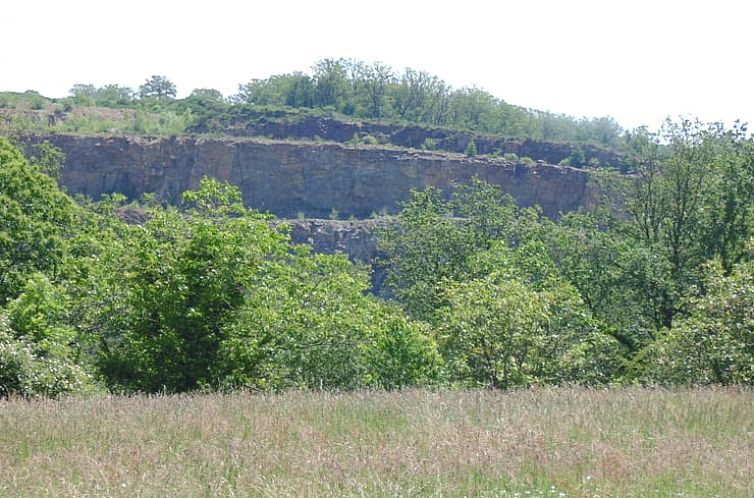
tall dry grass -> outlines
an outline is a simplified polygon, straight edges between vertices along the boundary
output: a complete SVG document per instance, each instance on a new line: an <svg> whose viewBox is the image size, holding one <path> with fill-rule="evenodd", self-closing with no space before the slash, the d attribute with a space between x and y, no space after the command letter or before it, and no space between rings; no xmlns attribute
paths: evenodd
<svg viewBox="0 0 754 498"><path fill-rule="evenodd" d="M150 397L146 396L0 402L0 496L150 497L155 496L207 497L214 496L514 496L526 497L689 496L754 497L754 394L748 389L699 389L676 391L639 389L591 390L573 388L510 392L409 391L396 393L363 392L340 394L291 392L283 395L251 395L247 394Z"/></svg>

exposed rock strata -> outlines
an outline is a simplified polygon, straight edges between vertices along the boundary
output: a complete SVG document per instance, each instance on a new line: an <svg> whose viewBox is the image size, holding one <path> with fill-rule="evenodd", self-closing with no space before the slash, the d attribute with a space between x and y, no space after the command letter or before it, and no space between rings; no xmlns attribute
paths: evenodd
<svg viewBox="0 0 754 498"><path fill-rule="evenodd" d="M383 219L348 221L315 219L293 220L284 220L290 227L289 233L293 242L297 244L308 244L315 252L328 254L339 253L347 254L352 261L363 263L371 266L372 272L372 292L381 293L384 289L384 282L386 275L386 270L380 263L379 259L382 254L377 249L377 239L379 230L388 226L393 221L382 218Z"/></svg>
<svg viewBox="0 0 754 498"><path fill-rule="evenodd" d="M69 192L98 198L102 194L119 192L135 199L143 193L153 192L166 202L176 201L183 191L197 187L201 178L206 175L231 182L240 188L246 205L287 218L294 218L302 213L309 217L327 218L334 208L343 217L367 218L374 212L397 212L401 202L409 198L411 190L434 186L449 192L453 183L468 182L473 176L500 186L523 206L540 205L547 216L556 217L562 212L593 207L599 196L599 188L589 172L572 168L553 166L540 162L533 164L486 158L469 158L460 154L430 152L373 146L352 146L331 143L315 144L240 138L233 139L185 137L172 138L160 137L52 135L25 137L26 144L48 140L65 152L67 158L62 180Z"/></svg>

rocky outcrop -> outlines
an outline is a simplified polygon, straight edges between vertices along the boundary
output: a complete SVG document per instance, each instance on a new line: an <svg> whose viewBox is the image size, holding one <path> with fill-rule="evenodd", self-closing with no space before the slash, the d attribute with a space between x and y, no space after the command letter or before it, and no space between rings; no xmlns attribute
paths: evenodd
<svg viewBox="0 0 754 498"><path fill-rule="evenodd" d="M299 220L285 220L277 223L285 223L289 228L289 233L293 242L299 244L306 244L312 247L315 252L322 253L346 253L353 261L370 262L378 255L376 234L394 222L389 219L381 218L379 219L344 221L340 220L307 219Z"/></svg>
<svg viewBox="0 0 754 498"><path fill-rule="evenodd" d="M372 292L376 294L384 293L385 289L384 282L386 275L386 269L379 259L383 254L378 250L377 241L379 231L394 222L388 218L350 221L317 219L291 220L283 221L289 228L289 233L293 242L297 244L308 244L314 252L327 254L340 253L346 254L353 261L366 264L371 267Z"/></svg>
<svg viewBox="0 0 754 498"><path fill-rule="evenodd" d="M588 171L536 162L532 164L489 158L470 158L460 154L421 151L380 146L353 146L331 143L305 143L241 138L100 136L60 135L24 137L27 146L47 139L65 152L66 160L62 181L69 193L86 195L95 198L107 193L120 192L132 199L150 191L166 202L177 201L183 191L197 187L202 177L206 175L235 184L240 188L246 205L287 219L301 216L326 218L335 210L341 218L368 218L374 212L397 213L401 202L409 199L411 190L434 186L449 192L453 184L466 182L475 177L499 186L522 206L540 205L546 216L557 217L560 213L594 206L599 196L599 187Z"/></svg>

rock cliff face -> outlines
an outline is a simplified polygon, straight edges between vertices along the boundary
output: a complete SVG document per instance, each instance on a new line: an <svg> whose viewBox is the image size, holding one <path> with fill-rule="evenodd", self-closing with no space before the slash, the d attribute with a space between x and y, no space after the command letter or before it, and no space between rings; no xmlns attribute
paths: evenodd
<svg viewBox="0 0 754 498"><path fill-rule="evenodd" d="M67 158L62 181L71 194L81 193L96 198L105 193L121 192L132 199L151 191L167 202L176 201L184 190L197 187L202 177L206 175L233 183L240 188L246 205L286 218L294 218L302 213L311 218L328 217L334 208L342 219L348 217L366 218L375 212L397 213L400 202L409 198L411 190L434 186L449 192L453 183L467 182L475 176L490 183L500 185L504 192L511 194L521 206L540 205L547 216L557 217L559 213L593 206L599 195L597 184L588 172L572 168L553 166L540 162L531 165L499 159L471 158L458 154L429 152L374 146L350 146L342 144L295 143L245 138L161 138L110 136L51 135L47 136L28 136L24 139L27 145L47 140L64 151Z"/></svg>
<svg viewBox="0 0 754 498"><path fill-rule="evenodd" d="M308 244L315 252L328 254L337 253L347 254L351 260L371 266L372 293L380 294L385 292L384 282L386 277L386 268L380 263L379 259L382 255L377 249L377 235L379 230L384 228L393 222L384 219L348 221L313 219L284 221L289 225L291 240L297 244Z"/></svg>

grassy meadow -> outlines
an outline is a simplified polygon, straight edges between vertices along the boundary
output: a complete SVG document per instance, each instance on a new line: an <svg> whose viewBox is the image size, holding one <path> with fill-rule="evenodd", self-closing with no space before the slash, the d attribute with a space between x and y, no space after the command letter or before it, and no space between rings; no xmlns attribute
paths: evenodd
<svg viewBox="0 0 754 498"><path fill-rule="evenodd" d="M428 391L329 393L243 394L201 394L186 396L81 397L58 400L13 400L0 402L0 496L139 497L343 496L684 497L701 496L754 497L754 392L742 389L692 389L675 391L633 388L606 390L563 388L509 392L477 391Z"/></svg>

